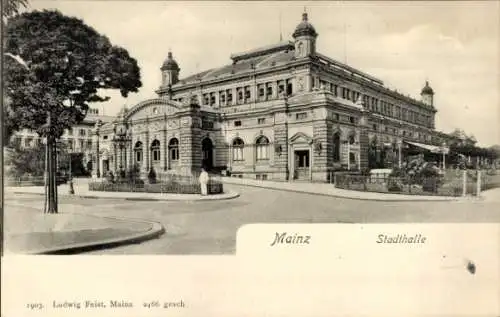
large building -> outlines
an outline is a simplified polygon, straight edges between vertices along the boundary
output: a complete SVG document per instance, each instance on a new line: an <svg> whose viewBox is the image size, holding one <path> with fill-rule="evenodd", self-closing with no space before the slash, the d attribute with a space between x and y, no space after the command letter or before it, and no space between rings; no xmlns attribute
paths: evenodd
<svg viewBox="0 0 500 317"><path fill-rule="evenodd" d="M92 162L93 146L93 129L98 121L102 123L112 122L115 118L111 116L106 116L101 114L97 108L90 108L83 122L65 131L60 140L65 146L66 151L73 153L84 153L82 165L89 170L93 169L91 163ZM10 146L18 146L22 148L26 148L33 147L39 144L45 143L45 140L39 136L36 132L27 129L23 129L12 136Z"/></svg>
<svg viewBox="0 0 500 317"><path fill-rule="evenodd" d="M120 172L137 164L145 174L152 169L157 173L196 173L202 168L227 170L234 176L262 179L326 181L331 172L340 168L367 169L369 146L375 146L400 156L401 148L408 145L432 149L441 147L448 135L435 131L435 116L434 91L426 81L419 101L385 87L381 80L326 56L316 51L317 32L304 13L293 34L293 40L233 55L230 64L183 78L180 75L180 69L171 52L161 67L162 81L157 93L158 98L143 101L129 109L124 108L113 122L97 126L95 131L94 158L99 163L94 175L100 176L109 171Z"/></svg>

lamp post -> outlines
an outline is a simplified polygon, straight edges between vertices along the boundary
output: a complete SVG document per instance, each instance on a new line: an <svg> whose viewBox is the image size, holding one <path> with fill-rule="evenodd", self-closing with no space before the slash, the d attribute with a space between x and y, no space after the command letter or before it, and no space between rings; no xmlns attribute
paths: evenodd
<svg viewBox="0 0 500 317"><path fill-rule="evenodd" d="M288 115L289 111L288 104L288 99L286 93L284 94L285 112L285 150L287 154L286 155L286 166L285 170L286 180L290 182L290 173L289 169L290 159L289 147L288 124Z"/></svg>
<svg viewBox="0 0 500 317"><path fill-rule="evenodd" d="M397 145L398 143L398 167L401 168L402 166L402 142L403 144L402 140L398 140Z"/></svg>
<svg viewBox="0 0 500 317"><path fill-rule="evenodd" d="M347 140L347 153L348 159L347 164L348 162L347 167L347 169L350 170L350 160L351 162L350 155L350 140Z"/></svg>
<svg viewBox="0 0 500 317"><path fill-rule="evenodd" d="M72 149L70 149L68 153L69 157L69 194L72 195L75 193L74 190L73 180L72 173Z"/></svg>
<svg viewBox="0 0 500 317"><path fill-rule="evenodd" d="M445 170L446 166L445 160L446 150L446 143L444 142L443 141L441 149L442 153L442 167L443 171Z"/></svg>

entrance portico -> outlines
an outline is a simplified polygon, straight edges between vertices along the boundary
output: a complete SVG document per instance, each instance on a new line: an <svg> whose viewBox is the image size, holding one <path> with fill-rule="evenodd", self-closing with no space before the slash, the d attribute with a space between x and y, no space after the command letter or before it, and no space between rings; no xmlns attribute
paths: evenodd
<svg viewBox="0 0 500 317"><path fill-rule="evenodd" d="M288 156L292 159L288 162L292 180L310 180L312 175L312 168L313 164L312 159L312 150L313 139L304 133L299 132L292 136L289 141L290 149L290 155Z"/></svg>

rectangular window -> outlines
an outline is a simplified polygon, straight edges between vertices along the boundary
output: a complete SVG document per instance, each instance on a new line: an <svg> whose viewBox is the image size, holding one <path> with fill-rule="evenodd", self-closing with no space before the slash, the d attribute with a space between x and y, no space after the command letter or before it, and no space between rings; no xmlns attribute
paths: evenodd
<svg viewBox="0 0 500 317"><path fill-rule="evenodd" d="M79 140L79 145L80 149L82 149L83 151L84 147L84 143L85 144L84 140Z"/></svg>
<svg viewBox="0 0 500 317"><path fill-rule="evenodd" d="M267 180L267 174L262 174L262 180Z"/></svg>
<svg viewBox="0 0 500 317"><path fill-rule="evenodd" d="M87 149L91 149L92 147L92 140L87 140Z"/></svg>
<svg viewBox="0 0 500 317"><path fill-rule="evenodd" d="M210 99L210 105L212 106L216 103L216 99L215 96L211 96Z"/></svg>
<svg viewBox="0 0 500 317"><path fill-rule="evenodd" d="M353 117L349 117L349 119L350 123L354 124L355 122L355 118Z"/></svg>
<svg viewBox="0 0 500 317"><path fill-rule="evenodd" d="M225 103L226 99L226 96L223 94L221 94L220 97L221 103Z"/></svg>
<svg viewBox="0 0 500 317"><path fill-rule="evenodd" d="M293 87L291 83L288 83L287 86L287 95L292 95L293 93Z"/></svg>
<svg viewBox="0 0 500 317"><path fill-rule="evenodd" d="M79 132L80 137L81 136L85 136L86 134L86 130L84 129L80 129Z"/></svg>
<svg viewBox="0 0 500 317"><path fill-rule="evenodd" d="M107 140L108 138L107 134L106 136L105 134L103 137L103 140Z"/></svg>
<svg viewBox="0 0 500 317"><path fill-rule="evenodd" d="M335 114L335 120L339 121L340 119L340 115L339 114Z"/></svg>
<svg viewBox="0 0 500 317"><path fill-rule="evenodd" d="M372 127L374 131L377 131L377 125L375 124L373 124Z"/></svg>
<svg viewBox="0 0 500 317"><path fill-rule="evenodd" d="M278 87L278 91L279 95L282 95L283 94L285 89L283 84L280 84Z"/></svg>
<svg viewBox="0 0 500 317"><path fill-rule="evenodd" d="M260 89L259 87L259 97L264 97L265 95L265 89L261 87Z"/></svg>
<svg viewBox="0 0 500 317"><path fill-rule="evenodd" d="M232 93L228 93L227 96L227 102L230 103L233 101L233 97Z"/></svg>
<svg viewBox="0 0 500 317"><path fill-rule="evenodd" d="M160 150L158 149L154 149L152 155L153 153L153 161L159 161L160 159Z"/></svg>
<svg viewBox="0 0 500 317"><path fill-rule="evenodd" d="M258 124L265 124L266 119L264 118L258 118Z"/></svg>
<svg viewBox="0 0 500 317"><path fill-rule="evenodd" d="M272 86L268 86L267 89L267 94L268 98L272 96L273 94L273 88Z"/></svg>
<svg viewBox="0 0 500 317"><path fill-rule="evenodd" d="M142 153L143 152L139 151L134 152L136 153L136 162L138 163L142 161Z"/></svg>
<svg viewBox="0 0 500 317"><path fill-rule="evenodd" d="M240 91L238 91L238 100L241 101L243 100L243 93L240 89Z"/></svg>
<svg viewBox="0 0 500 317"><path fill-rule="evenodd" d="M242 125L242 123L239 119L238 121L234 121L234 126L236 126L237 127Z"/></svg>
<svg viewBox="0 0 500 317"><path fill-rule="evenodd" d="M306 119L307 117L307 113L305 112L301 113L297 113L296 115L296 119L299 120Z"/></svg>
<svg viewBox="0 0 500 317"><path fill-rule="evenodd" d="M251 97L251 93L249 89L246 89L245 92L245 99L250 99Z"/></svg>
<svg viewBox="0 0 500 317"><path fill-rule="evenodd" d="M332 92L336 98L338 95L338 86L336 85L332 85Z"/></svg>

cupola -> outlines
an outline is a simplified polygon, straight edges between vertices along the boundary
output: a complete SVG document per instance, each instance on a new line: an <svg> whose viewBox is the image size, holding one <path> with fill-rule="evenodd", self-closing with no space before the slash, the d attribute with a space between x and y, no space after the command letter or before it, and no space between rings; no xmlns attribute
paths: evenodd
<svg viewBox="0 0 500 317"><path fill-rule="evenodd" d="M433 106L433 100L434 92L432 88L430 86L428 81L426 81L425 85L422 90L421 93L421 101L427 105L429 106Z"/></svg>
<svg viewBox="0 0 500 317"><path fill-rule="evenodd" d="M162 74L162 86L170 86L175 84L178 82L179 74L180 69L177 63L173 58L172 52L170 51L169 50L167 57L167 58L164 62L161 68Z"/></svg>
<svg viewBox="0 0 500 317"><path fill-rule="evenodd" d="M308 15L306 11L302 15L302 20L297 26L293 34L293 37L295 41L295 58L301 58L314 55L316 50L316 39L318 35L315 29L312 24L308 20Z"/></svg>

